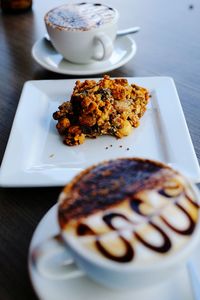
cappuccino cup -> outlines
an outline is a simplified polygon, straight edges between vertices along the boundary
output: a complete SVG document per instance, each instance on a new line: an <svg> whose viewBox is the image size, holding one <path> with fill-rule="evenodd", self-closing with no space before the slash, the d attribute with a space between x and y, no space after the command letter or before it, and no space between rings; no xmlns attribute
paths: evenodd
<svg viewBox="0 0 200 300"><path fill-rule="evenodd" d="M199 193L197 188L184 176L165 164L152 160L137 158L123 158L104 162L86 169L74 178L64 189L61 193L58 200L57 213L60 230L58 235L39 245L32 252L32 261L38 272L43 276L54 279L64 278L68 279L86 274L93 280L107 287L116 289L137 288L142 288L159 282L170 277L188 258L198 243L200 234L199 211Z"/></svg>
<svg viewBox="0 0 200 300"><path fill-rule="evenodd" d="M119 15L117 10L109 6L98 3L84 3L66 4L55 8L46 13L44 19L49 36L52 43L56 50L67 60L73 63L86 64L107 59L111 56L113 49L117 31L117 26Z"/></svg>

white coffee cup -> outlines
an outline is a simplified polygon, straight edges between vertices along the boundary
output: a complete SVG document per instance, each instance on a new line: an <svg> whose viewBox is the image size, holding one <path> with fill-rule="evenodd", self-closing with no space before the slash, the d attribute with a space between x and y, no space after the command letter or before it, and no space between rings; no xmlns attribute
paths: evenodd
<svg viewBox="0 0 200 300"><path fill-rule="evenodd" d="M81 3L77 4L68 4L60 6L51 10L45 15L44 19L46 26L46 28L52 43L55 48L64 58L73 63L85 64L108 59L112 54L117 31L117 26L119 15L118 11L115 9L105 5L96 3Z"/></svg>
<svg viewBox="0 0 200 300"><path fill-rule="evenodd" d="M199 241L200 231L200 208L199 203L200 197L198 189L186 178L168 166L155 161L135 158L114 160L86 169L67 185L59 197L58 208L58 219L60 226L60 233L56 236L51 238L34 249L31 255L33 264L41 275L53 279L68 279L85 275L105 286L116 289L136 288L142 288L159 282L170 277L187 260ZM65 225L66 200L71 202L71 196L77 197L77 193L81 193L80 188L83 188L83 198L85 189L84 185L87 181L91 183L86 187L90 194L86 200L87 202L97 189L92 190L95 182L91 176L104 177L108 176L104 183L108 180L111 175L105 167L109 165L116 181L119 182L116 176L119 169L115 169L115 165L122 167L121 172L126 166L131 173L130 167L132 162L137 164L136 169L139 174L139 178L135 187L140 189L134 195L135 206L127 211L127 203L130 204L132 200L132 183L128 186L127 193L121 204L111 205L108 209L96 211L98 205L94 209L95 213L88 217L81 218L76 222L71 216ZM109 239L103 241L114 247L111 241L117 236L123 236L123 241L122 253L113 258L104 252L99 253L99 248L91 249L90 237L92 243L97 241L102 243L102 236ZM93 234L79 235L75 233L78 227L84 221L98 233L93 241ZM116 220L108 221L106 225L99 221L100 219L105 221L112 213L122 215L121 219L117 226ZM145 186L140 186L141 174L140 170L144 173L144 169L138 169L140 163L145 164ZM136 262L133 258L129 259L126 255L125 260L118 260L133 249L136 254ZM110 177L109 190L115 196L114 188L118 189L117 185L113 184L113 178ZM100 184L100 190L104 192L99 194L101 199L100 206L105 193L105 187ZM79 205L74 207L79 214L83 208ZM155 172L152 178L147 176L154 168ZM159 183L161 175L164 182ZM119 180L123 175L123 171L119 175ZM128 185L132 178L128 176ZM129 244L126 249L125 239ZM152 227L153 236L151 241L151 232ZM80 244L80 236L84 239ZM134 242L131 242L133 232ZM144 226L140 232L140 225ZM86 215L89 209L85 209ZM107 205L106 199L103 204ZM152 188L152 183L156 188ZM136 172L131 174L135 176ZM76 191L72 188L76 187Z"/></svg>

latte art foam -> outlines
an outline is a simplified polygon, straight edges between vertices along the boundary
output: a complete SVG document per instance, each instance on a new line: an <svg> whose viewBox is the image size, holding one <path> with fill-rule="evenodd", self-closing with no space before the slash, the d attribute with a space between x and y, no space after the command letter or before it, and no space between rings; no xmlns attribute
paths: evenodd
<svg viewBox="0 0 200 300"><path fill-rule="evenodd" d="M53 26L66 30L75 30L86 31L100 26L110 22L116 17L116 11L109 7L101 4L83 3L78 4L70 4L61 6L52 10L46 14L45 18L45 22Z"/></svg>
<svg viewBox="0 0 200 300"><path fill-rule="evenodd" d="M175 171L170 168L163 165L146 160L134 159L118 159L98 165L83 172L77 177L65 189L60 199L59 212L59 220L61 227L67 234L70 239L77 240L79 246L88 250L88 255L94 254L100 259L108 260L119 263L145 264L154 262L163 258L163 256L170 255L182 249L188 242L195 229L199 215L199 204L191 187L185 178Z"/></svg>

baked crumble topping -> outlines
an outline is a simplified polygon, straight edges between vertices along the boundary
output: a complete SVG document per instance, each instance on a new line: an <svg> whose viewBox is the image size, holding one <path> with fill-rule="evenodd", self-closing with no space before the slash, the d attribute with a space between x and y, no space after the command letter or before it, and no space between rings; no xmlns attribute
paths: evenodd
<svg viewBox="0 0 200 300"><path fill-rule="evenodd" d="M70 146L82 144L86 138L84 137L95 138L101 135L111 135L120 138L129 135L133 127L138 127L140 118L142 117L146 109L149 97L149 93L146 89L135 84L129 84L127 79L121 78L111 79L107 74L101 80L97 81L94 80L76 81L74 89L70 100L63 103L58 107L58 111L54 112L53 118L58 121L56 126L59 133L63 138L64 143Z"/></svg>

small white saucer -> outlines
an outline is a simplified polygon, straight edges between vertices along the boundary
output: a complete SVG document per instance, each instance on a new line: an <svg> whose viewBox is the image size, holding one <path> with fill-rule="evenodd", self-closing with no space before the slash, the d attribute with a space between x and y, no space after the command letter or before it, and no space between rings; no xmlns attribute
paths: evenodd
<svg viewBox="0 0 200 300"><path fill-rule="evenodd" d="M73 300L81 300L85 299L90 300L128 300L132 299L149 300L161 299L164 300L170 300L174 299L179 300L184 300L193 299L188 276L185 266L181 267L175 274L171 274L170 278L158 285L143 289L137 291L131 290L117 291L105 288L97 284L85 276L73 279L63 280L52 280L41 277L36 271L30 260L30 253L34 247L48 238L58 233L58 226L56 222L57 217L56 210L56 204L48 211L39 224L36 229L32 239L29 251L29 272L33 287L40 300L64 300L68 299ZM199 256L197 252L193 258L198 266Z"/></svg>
<svg viewBox="0 0 200 300"><path fill-rule="evenodd" d="M42 66L47 69L51 71L63 74L76 75L89 75L98 74L110 71L120 67L126 63L135 55L136 51L136 45L135 41L128 36L124 36L116 38L114 46L114 50L110 58L107 60L99 62L95 62L91 64L74 64L69 62L62 57L45 38L38 40L33 46L32 51L32 55L35 60Z"/></svg>

